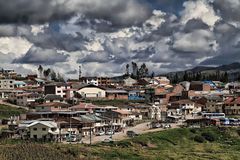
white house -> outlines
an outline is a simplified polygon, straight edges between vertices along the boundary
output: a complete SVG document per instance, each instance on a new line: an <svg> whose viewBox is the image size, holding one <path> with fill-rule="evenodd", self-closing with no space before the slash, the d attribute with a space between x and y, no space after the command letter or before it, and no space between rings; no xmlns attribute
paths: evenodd
<svg viewBox="0 0 240 160"><path fill-rule="evenodd" d="M132 86L137 83L137 80L134 79L130 77L129 77L125 79L124 80L124 86Z"/></svg>
<svg viewBox="0 0 240 160"><path fill-rule="evenodd" d="M0 89L9 90L13 90L14 88L14 84L15 80L11 79L3 79L1 80L0 81Z"/></svg>
<svg viewBox="0 0 240 160"><path fill-rule="evenodd" d="M32 139L39 140L37 139L48 140L57 140L57 138L59 134L59 129L56 122L51 121L33 121L33 122L26 126L27 131L28 129L29 134L29 138Z"/></svg>
<svg viewBox="0 0 240 160"><path fill-rule="evenodd" d="M98 86L92 85L87 85L81 88L77 91L82 97L87 98L105 98L106 96L106 92L104 88Z"/></svg>

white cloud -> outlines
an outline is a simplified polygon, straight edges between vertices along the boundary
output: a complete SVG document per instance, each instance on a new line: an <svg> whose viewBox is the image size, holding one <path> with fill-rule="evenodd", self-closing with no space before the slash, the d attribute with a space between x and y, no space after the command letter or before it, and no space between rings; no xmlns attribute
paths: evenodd
<svg viewBox="0 0 240 160"><path fill-rule="evenodd" d="M211 27L213 27L217 21L218 21L222 18L217 15L216 14L214 10L206 0L199 0L195 1L188 1L184 2L183 6L186 8L181 12L181 22L184 24L186 24L189 20L194 19L200 19L205 23L209 25Z"/></svg>
<svg viewBox="0 0 240 160"><path fill-rule="evenodd" d="M24 38L20 37L0 37L0 52L5 54L12 53L16 54L17 58L18 57L24 54L29 50L32 45L29 41Z"/></svg>
<svg viewBox="0 0 240 160"><path fill-rule="evenodd" d="M181 33L179 32L174 34L174 38L173 49L183 52L205 52L216 51L218 46L215 39L214 40L214 36L212 32L205 30L196 30L190 33Z"/></svg>

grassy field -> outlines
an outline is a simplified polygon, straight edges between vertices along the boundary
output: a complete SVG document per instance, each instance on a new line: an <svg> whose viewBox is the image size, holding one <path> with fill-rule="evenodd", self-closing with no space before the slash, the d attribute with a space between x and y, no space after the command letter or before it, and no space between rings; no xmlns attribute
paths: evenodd
<svg viewBox="0 0 240 160"><path fill-rule="evenodd" d="M240 134L238 129L230 129L226 128L220 129L216 128L194 129L173 129L160 132L146 134L132 139L111 143L113 144L105 144L101 143L92 146L76 144L75 145L59 144L47 144L27 143L4 141L0 142L0 160L16 160L20 159L29 160L78 160L92 160L96 159L111 160L115 159L118 160L182 160L206 160L210 159L217 160L238 160L240 157Z"/></svg>
<svg viewBox="0 0 240 160"><path fill-rule="evenodd" d="M10 106L2 105L0 103L0 119L8 118L15 115L15 116L19 116L21 114L26 113L26 110L19 108L15 108Z"/></svg>

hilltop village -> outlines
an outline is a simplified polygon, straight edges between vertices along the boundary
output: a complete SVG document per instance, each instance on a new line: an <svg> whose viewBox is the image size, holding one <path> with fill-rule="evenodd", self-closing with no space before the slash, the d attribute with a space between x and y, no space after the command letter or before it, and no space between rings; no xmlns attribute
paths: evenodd
<svg viewBox="0 0 240 160"><path fill-rule="evenodd" d="M212 125L217 126L226 126L231 127L240 125L240 119L238 119L240 114L240 82L227 82L205 80L199 81L184 81L173 84L167 77L154 75L146 76L147 70L143 67L141 76L134 77L134 73L130 74L128 71L124 76L118 77L85 77L81 75L81 70L79 70L79 79L65 81L60 76L55 73L55 79L49 79L44 71L40 68L40 74L23 76L20 75L13 70L5 70L3 68L0 72L0 89L1 107L10 108L14 108L23 112L10 113L6 110L1 109L0 124L1 122L1 138L7 138L38 141L50 141L67 143L68 142L93 143L103 141L107 142L122 139L126 136L131 137L144 133L165 129L181 127L191 127L198 128Z"/></svg>

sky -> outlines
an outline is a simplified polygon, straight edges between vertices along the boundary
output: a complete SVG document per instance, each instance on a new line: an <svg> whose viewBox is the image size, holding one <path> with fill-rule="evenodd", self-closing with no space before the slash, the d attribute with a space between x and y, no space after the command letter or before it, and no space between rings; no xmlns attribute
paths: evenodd
<svg viewBox="0 0 240 160"><path fill-rule="evenodd" d="M36 73L39 65L42 65L45 69L51 68L69 78L78 78L78 66L82 65L82 72L83 76L115 76L120 75L125 72L125 66L133 61L139 64L146 63L150 71L157 73L163 73L182 70L192 68L199 65L219 65L239 62L240 58L240 0L124 0L7 0L0 0L0 68L9 69L14 69L18 72L24 74Z"/></svg>

